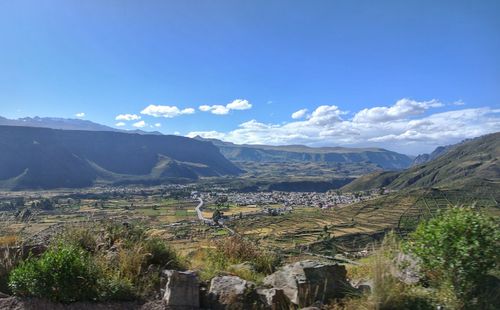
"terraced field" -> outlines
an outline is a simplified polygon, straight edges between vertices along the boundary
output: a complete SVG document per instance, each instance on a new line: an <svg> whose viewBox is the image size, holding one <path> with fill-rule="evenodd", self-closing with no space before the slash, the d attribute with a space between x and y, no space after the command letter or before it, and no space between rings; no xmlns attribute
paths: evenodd
<svg viewBox="0 0 500 310"><path fill-rule="evenodd" d="M359 252L379 241L385 233L393 229L404 235L415 228L419 221L423 220L435 215L439 210L456 205L474 205L483 209L500 219L500 209L497 202L491 195L473 196L462 191L432 191L401 192L354 204L335 209L325 210L307 207L296 207L291 213L280 216L260 216L250 217L229 223L230 227L240 234L258 240L264 246L281 249L286 252L293 252L299 249L307 249L321 241L325 227L334 237L337 248L344 252Z"/></svg>

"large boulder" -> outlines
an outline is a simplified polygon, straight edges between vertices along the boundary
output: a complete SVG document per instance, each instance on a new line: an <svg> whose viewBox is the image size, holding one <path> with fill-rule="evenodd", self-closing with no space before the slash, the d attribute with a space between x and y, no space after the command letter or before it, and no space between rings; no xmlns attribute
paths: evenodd
<svg viewBox="0 0 500 310"><path fill-rule="evenodd" d="M167 279L163 300L167 306L174 308L183 308L198 309L200 305L200 296L199 298L200 286L197 275L193 272L189 271L164 270L163 274Z"/></svg>
<svg viewBox="0 0 500 310"><path fill-rule="evenodd" d="M300 307L305 307L310 306L316 303L326 303L333 299L342 297L348 292L353 290L352 286L346 281L346 271L345 266L333 263L325 263L309 260L307 260L284 266L276 272L268 276L264 280L264 284L278 289L282 289L285 295L289 298L291 302Z"/></svg>
<svg viewBox="0 0 500 310"><path fill-rule="evenodd" d="M265 309L266 305L262 301L256 291L255 284L252 282L244 280L236 276L220 276L212 279L208 296L209 302L209 308L214 309Z"/></svg>
<svg viewBox="0 0 500 310"><path fill-rule="evenodd" d="M277 310L283 310L294 309L295 305L291 303L290 299L287 297L282 289L270 288L261 288L257 289L257 293L260 297L261 300L265 306L266 309Z"/></svg>

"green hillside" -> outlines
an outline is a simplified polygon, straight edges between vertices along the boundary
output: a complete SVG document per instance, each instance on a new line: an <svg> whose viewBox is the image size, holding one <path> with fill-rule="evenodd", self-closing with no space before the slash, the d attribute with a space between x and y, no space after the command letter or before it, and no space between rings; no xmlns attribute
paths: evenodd
<svg viewBox="0 0 500 310"><path fill-rule="evenodd" d="M466 142L454 148L445 154L432 161L411 168L400 172L386 173L377 173L362 177L357 179L343 188L345 190L352 190L356 191L382 187L399 190L404 189L430 188L453 189L463 189L472 190L479 189L500 192L500 132L483 136Z"/></svg>

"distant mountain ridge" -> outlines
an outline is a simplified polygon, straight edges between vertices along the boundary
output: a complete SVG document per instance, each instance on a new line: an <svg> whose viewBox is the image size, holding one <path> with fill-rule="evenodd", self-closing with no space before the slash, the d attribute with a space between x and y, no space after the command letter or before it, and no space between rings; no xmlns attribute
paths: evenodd
<svg viewBox="0 0 500 310"><path fill-rule="evenodd" d="M44 128L13 126L0 126L0 188L15 189L29 189L74 188L91 186L97 183L132 183L186 180L195 180L200 177L211 176L237 175L242 171L229 161L212 144L184 137L164 135L144 135L105 131L93 131L61 130Z"/></svg>
<svg viewBox="0 0 500 310"><path fill-rule="evenodd" d="M246 144L240 145L215 139L206 139L198 136L194 138L203 141L209 141L219 148L222 154L231 161L273 162L285 162L289 161L298 162L318 162L341 163L354 163L371 162L386 170L398 170L408 168L412 162L412 158L406 155L390 151L380 148L355 148L333 147L320 147L316 148L300 145L287 145L281 146L259 145L250 145Z"/></svg>
<svg viewBox="0 0 500 310"><path fill-rule="evenodd" d="M310 147L302 145L287 145L281 146L259 145L239 145L215 139L206 139L198 136L193 139L212 142L228 160L236 162L240 161L253 162L314 162L337 163L372 163L385 170L400 170L410 166L413 159L406 155L379 148L356 148L334 147ZM16 119L9 119L0 116L0 125L45 128L67 130L100 131L130 133L135 133L143 135L163 135L157 131L149 132L137 129L135 130L123 130L81 119L71 119L52 117L27 117Z"/></svg>
<svg viewBox="0 0 500 310"><path fill-rule="evenodd" d="M432 152L428 154L421 154L416 157L413 161L411 166L413 166L420 165L433 160L445 154L449 151L461 144L466 143L464 142L470 141L467 139L455 144L443 146L439 146Z"/></svg>
<svg viewBox="0 0 500 310"><path fill-rule="evenodd" d="M27 117L16 119L10 119L0 116L0 125L13 126L33 127L57 129L68 130L104 131L107 131L129 133L148 134L162 135L162 133L157 131L149 132L137 129L135 130L123 130L96 123L88 120L51 117Z"/></svg>
<svg viewBox="0 0 500 310"><path fill-rule="evenodd" d="M384 187L392 189L440 188L470 190L481 189L500 193L500 132L497 132L466 141L454 146L445 153L431 161L410 168L400 172L379 172L358 178L342 188L347 191L357 191Z"/></svg>

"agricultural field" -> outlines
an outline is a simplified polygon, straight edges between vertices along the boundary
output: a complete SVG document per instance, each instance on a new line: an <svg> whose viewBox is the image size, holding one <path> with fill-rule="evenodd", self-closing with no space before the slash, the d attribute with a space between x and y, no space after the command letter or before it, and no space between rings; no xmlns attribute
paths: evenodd
<svg viewBox="0 0 500 310"><path fill-rule="evenodd" d="M412 230L419 221L430 218L440 210L456 205L475 205L500 219L500 209L493 195L471 196L461 191L444 191L432 190L409 192L395 192L384 195L377 195L367 200L326 209L308 206L296 205L283 211L281 204L258 205L239 205L229 202L220 205L214 201L206 202L202 213L205 218L211 218L215 210L221 211L225 217L224 226L208 226L199 221L195 209L199 201L190 195L191 189L176 191L155 188L109 192L97 191L90 193L50 193L43 197L30 193L23 193L23 198L7 196L0 203L0 246L14 244L21 238L29 242L36 242L65 225L77 225L91 221L139 222L147 227L152 235L161 236L183 255L193 255L198 249L212 246L214 240L234 233L255 241L261 246L290 256L305 255L315 255L334 256L338 254L355 256L368 250L382 238L387 231L394 230L403 235ZM271 209L281 210L276 215L264 211Z"/></svg>
<svg viewBox="0 0 500 310"><path fill-rule="evenodd" d="M110 195L101 193L97 195L89 195L92 197L76 198L80 195L67 194L61 195L49 195L42 197L26 195L13 209L4 201L13 201L8 198L4 198L2 210L0 214L0 233L3 237L10 236L20 236L28 239L43 233L61 225L73 225L90 221L99 221L103 220L124 222L133 221L140 221L153 228L160 227L171 223L185 221L196 221L196 215L195 208L197 201L191 199L164 197L157 194L148 194L144 193L123 195Z"/></svg>
<svg viewBox="0 0 500 310"><path fill-rule="evenodd" d="M414 213L418 212L425 215L416 218L416 222L432 217L439 211L448 207L464 205L474 205L500 220L500 209L497 202L490 196L486 196L475 198L460 191L425 191L393 193L369 200L333 209L323 209L307 207L295 207L291 213L280 216L260 216L246 217L241 220L231 222L227 224L238 233L247 237L259 240L262 244L272 248L279 248L286 252L294 253L298 250L310 248L323 239L326 230L334 238L337 248L345 253L354 253L369 249L371 245L381 239L387 231L394 230L403 235L416 227L405 227L401 224Z"/></svg>

